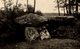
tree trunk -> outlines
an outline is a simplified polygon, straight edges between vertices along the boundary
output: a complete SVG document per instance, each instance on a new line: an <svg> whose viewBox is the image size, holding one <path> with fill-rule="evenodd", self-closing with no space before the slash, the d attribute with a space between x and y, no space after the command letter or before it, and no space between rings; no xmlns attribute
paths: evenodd
<svg viewBox="0 0 80 49"><path fill-rule="evenodd" d="M34 0L34 14L35 12L36 4L36 0Z"/></svg>
<svg viewBox="0 0 80 49"><path fill-rule="evenodd" d="M69 15L71 15L71 1L69 0Z"/></svg>
<svg viewBox="0 0 80 49"><path fill-rule="evenodd" d="M28 7L28 0L27 1L27 9Z"/></svg>
<svg viewBox="0 0 80 49"><path fill-rule="evenodd" d="M58 9L58 13L60 17L60 10L59 7L60 9L59 5L59 1L57 0Z"/></svg>
<svg viewBox="0 0 80 49"><path fill-rule="evenodd" d="M18 0L16 0L16 8L18 4Z"/></svg>
<svg viewBox="0 0 80 49"><path fill-rule="evenodd" d="M4 7L6 11L6 0L4 0Z"/></svg>
<svg viewBox="0 0 80 49"><path fill-rule="evenodd" d="M78 13L78 0L76 0L76 13Z"/></svg>
<svg viewBox="0 0 80 49"><path fill-rule="evenodd" d="M64 17L66 13L65 9L66 11L66 6L65 8L66 2L68 0L65 0L64 5L64 9L63 7L64 11Z"/></svg>
<svg viewBox="0 0 80 49"><path fill-rule="evenodd" d="M67 2L66 4L67 0L65 0L65 4L64 7L65 5L66 15L68 15L69 14L68 9Z"/></svg>
<svg viewBox="0 0 80 49"><path fill-rule="evenodd" d="M68 11L66 6L66 13L68 16Z"/></svg>
<svg viewBox="0 0 80 49"><path fill-rule="evenodd" d="M65 15L65 7L63 8L64 10L64 17Z"/></svg>

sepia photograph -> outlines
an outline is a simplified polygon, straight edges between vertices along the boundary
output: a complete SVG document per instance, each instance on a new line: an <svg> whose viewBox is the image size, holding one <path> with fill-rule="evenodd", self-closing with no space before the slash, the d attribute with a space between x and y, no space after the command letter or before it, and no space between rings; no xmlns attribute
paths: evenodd
<svg viewBox="0 0 80 49"><path fill-rule="evenodd" d="M80 49L80 31L79 33L80 29L80 0L0 0L0 49Z"/></svg>

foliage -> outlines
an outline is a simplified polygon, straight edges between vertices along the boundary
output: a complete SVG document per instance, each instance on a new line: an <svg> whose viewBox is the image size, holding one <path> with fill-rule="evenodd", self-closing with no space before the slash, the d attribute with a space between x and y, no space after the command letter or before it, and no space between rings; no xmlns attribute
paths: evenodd
<svg viewBox="0 0 80 49"><path fill-rule="evenodd" d="M34 7L30 6L32 5L27 5L27 10L28 8L27 12L30 13L34 13Z"/></svg>
<svg viewBox="0 0 80 49"><path fill-rule="evenodd" d="M12 0L7 0L9 1L3 0L4 4L4 8L3 9L5 10L0 10L0 39L2 35L2 38L4 38L5 34L7 37L6 36L6 38L13 35L18 33L15 32L18 32L20 28L18 30L18 26L17 23L13 20L17 17L25 14L24 10L22 9L21 11L20 6L22 5L18 4L18 6L15 5L13 6ZM9 36L8 36L7 35L9 34Z"/></svg>
<svg viewBox="0 0 80 49"><path fill-rule="evenodd" d="M78 14L78 8L79 4L78 6L79 1L75 0L58 0L59 7L64 9L64 14L66 10L67 15L71 15L74 14L75 10ZM57 7L58 7L58 6L57 5ZM77 7L74 7L75 6Z"/></svg>
<svg viewBox="0 0 80 49"><path fill-rule="evenodd" d="M17 3L17 5L15 5L13 4L12 0L3 0L4 4L3 10L0 9L0 37L1 37L1 34L3 38L3 35L6 35L9 34L10 36L14 34L20 35L18 37L21 37L22 34L23 34L24 31L23 31L25 27L24 27L25 26L17 23L16 23L17 20L15 20L17 17L23 18L21 16L25 15L25 14L29 14L31 17L33 16L34 17L35 14L31 14L31 15L29 13L34 13L34 7L31 6L31 5L27 5L26 7L28 8L26 8L27 11L24 12L24 8L21 9L21 8L23 5L21 3L20 4ZM38 12L38 13L41 13L41 12ZM10 34L11 33L11 35ZM26 15L27 16L27 15ZM32 15L32 16L31 16ZM29 17L29 16L28 16ZM37 18L38 18L38 17ZM22 19L23 20L23 19ZM30 19L31 20L31 19ZM40 19L41 20L41 19ZM4 33L4 34L3 34Z"/></svg>
<svg viewBox="0 0 80 49"><path fill-rule="evenodd" d="M41 16L43 15L41 11L38 11L34 12L38 15L42 15Z"/></svg>

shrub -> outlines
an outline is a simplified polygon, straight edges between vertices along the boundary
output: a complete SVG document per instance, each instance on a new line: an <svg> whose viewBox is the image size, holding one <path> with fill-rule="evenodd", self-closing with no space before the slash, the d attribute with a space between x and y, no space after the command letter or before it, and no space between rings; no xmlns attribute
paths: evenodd
<svg viewBox="0 0 80 49"><path fill-rule="evenodd" d="M42 12L40 11L36 11L36 14L42 16L43 16Z"/></svg>

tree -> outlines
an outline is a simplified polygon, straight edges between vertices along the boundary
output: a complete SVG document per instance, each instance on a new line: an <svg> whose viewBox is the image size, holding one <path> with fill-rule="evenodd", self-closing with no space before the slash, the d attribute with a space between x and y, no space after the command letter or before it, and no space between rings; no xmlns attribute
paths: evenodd
<svg viewBox="0 0 80 49"><path fill-rule="evenodd" d="M59 0L59 2L58 2L60 7L58 8L64 8L64 13L66 8L67 15L72 15L74 13L74 9L76 9L77 14L78 12L78 0ZM73 7L76 6L76 8Z"/></svg>
<svg viewBox="0 0 80 49"><path fill-rule="evenodd" d="M27 10L28 8L27 12L30 13L34 13L34 7L31 6L33 5L27 5Z"/></svg>
<svg viewBox="0 0 80 49"><path fill-rule="evenodd" d="M40 11L39 11L34 12L38 15L43 16L42 12Z"/></svg>
<svg viewBox="0 0 80 49"><path fill-rule="evenodd" d="M76 0L76 13L78 13L78 0Z"/></svg>
<svg viewBox="0 0 80 49"><path fill-rule="evenodd" d="M35 12L36 4L36 0L34 0L34 14Z"/></svg>
<svg viewBox="0 0 80 49"><path fill-rule="evenodd" d="M59 17L60 15L60 10L59 7L60 9L59 2L59 1L57 0L58 11Z"/></svg>
<svg viewBox="0 0 80 49"><path fill-rule="evenodd" d="M7 10L7 6L6 5L7 1L5 0L3 0L4 4L4 9Z"/></svg>
<svg viewBox="0 0 80 49"><path fill-rule="evenodd" d="M66 13L65 9L66 10L65 6L63 9L64 9L64 17ZM66 0L64 2L64 4L66 4Z"/></svg>
<svg viewBox="0 0 80 49"><path fill-rule="evenodd" d="M27 1L27 9L28 7L28 0Z"/></svg>
<svg viewBox="0 0 80 49"><path fill-rule="evenodd" d="M59 5L60 7L58 8L63 8L64 14L65 16L66 12L65 10L67 9L63 6L65 5L67 0L59 0Z"/></svg>
<svg viewBox="0 0 80 49"><path fill-rule="evenodd" d="M18 4L18 0L16 0L16 7Z"/></svg>

